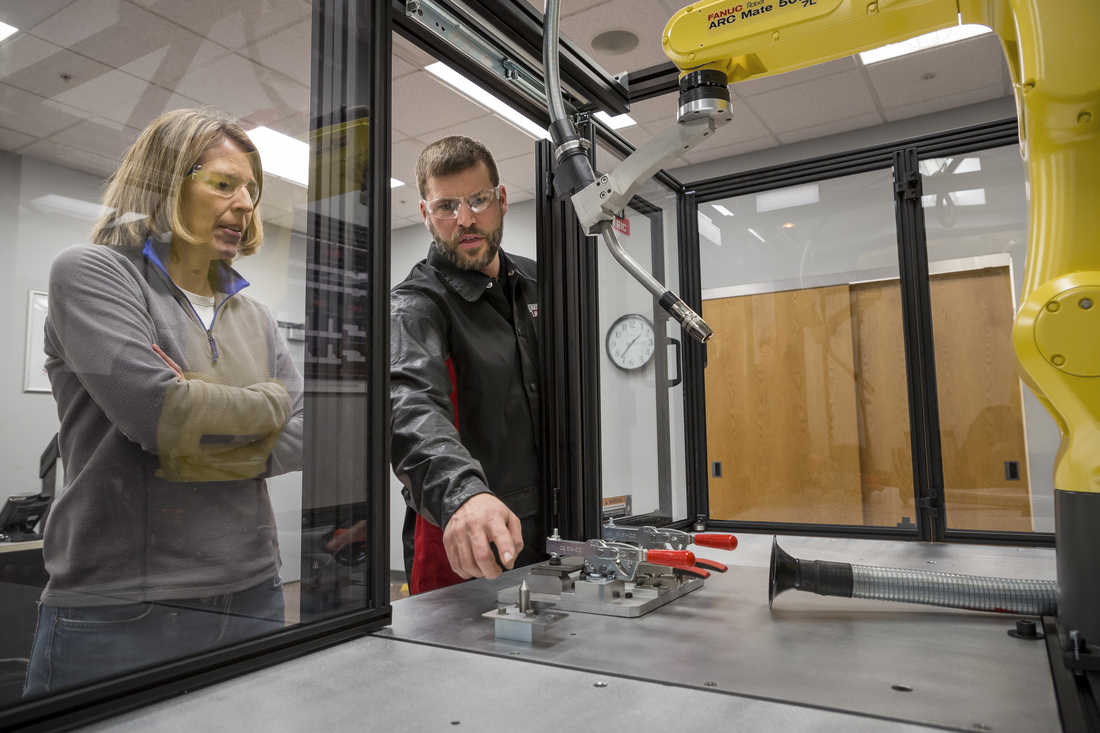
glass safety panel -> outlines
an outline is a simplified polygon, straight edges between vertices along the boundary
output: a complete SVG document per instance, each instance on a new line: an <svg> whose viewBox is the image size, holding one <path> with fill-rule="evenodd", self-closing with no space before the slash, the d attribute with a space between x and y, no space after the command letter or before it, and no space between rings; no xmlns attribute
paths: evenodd
<svg viewBox="0 0 1100 733"><path fill-rule="evenodd" d="M1015 374L1011 331L1023 279L1027 237L1028 191L1025 168L1015 145L944 158L920 160L929 267L947 525L949 529L1054 532L1053 467L1060 434L1053 419Z"/></svg>
<svg viewBox="0 0 1100 733"><path fill-rule="evenodd" d="M525 373L535 378L538 352L533 340L520 342L525 326L536 331L545 311L535 302L524 304L525 293L533 297L534 288L519 284L526 272L533 281L537 269L535 141L542 138L533 122L522 130L480 101L492 95L484 88L407 39L394 35L390 234L391 283L403 293L410 292L402 284L444 267L430 252L460 252L458 241L468 226L491 233L498 227L500 251L513 265L494 280L478 272L484 266L472 258L458 257L464 280L487 290L471 318L473 337L465 330L462 342L437 362L443 369L448 362L464 394L423 391L440 421L456 427L453 434L483 472L488 487L527 522L526 548L533 562L544 550L540 533L529 529L538 524L523 497L527 474L508 467L537 466L536 422L539 416L529 407L538 394L508 392L508 379L519 389ZM417 162L428 147L456 134L481 142L494 159L500 192L470 223L466 218L438 218L422 213L416 173ZM390 473L390 575L411 580L418 504L424 485L441 480L430 470L407 471L398 469ZM391 413L394 431L404 436L390 456L397 466L416 463L445 442L434 426L424 430L418 400L406 400ZM486 393L467 380L467 374L484 374L485 363L470 356L469 345L504 323L517 341L514 354L507 362L507 376ZM426 572L418 571L416 581L395 584L394 596L430 590ZM425 115L424 99L430 99L445 115ZM408 333L423 333L424 325L409 317ZM498 404L514 397L509 410L503 412ZM419 372L412 367L402 370L406 379ZM487 169L480 185L493 184ZM429 382L431 367L425 367L420 376ZM426 197L436 185L426 179ZM444 374L442 382L450 387L451 374ZM451 192L472 195L476 188ZM471 352L486 355L483 347Z"/></svg>
<svg viewBox="0 0 1100 733"><path fill-rule="evenodd" d="M882 170L703 203L698 206L703 315L716 333L708 344L705 377L710 517L714 519L916 528L897 248L891 171Z"/></svg>
<svg viewBox="0 0 1100 733"><path fill-rule="evenodd" d="M335 457L366 455L363 410L369 324L362 319L368 286L362 243L347 232L366 232L364 120L311 119L311 4L300 0L202 2L65 1L0 3L0 216L10 259L0 275L8 300L6 374L2 394L5 419L0 451L6 477L0 527L0 708L273 634L317 619L368 609L367 482L362 461Z"/></svg>
<svg viewBox="0 0 1100 733"><path fill-rule="evenodd" d="M604 519L634 517L633 523L663 524L687 518L687 508L682 371L683 332L649 293L615 259L601 239L593 245L599 247L599 329L602 350L600 378L601 418L602 505ZM616 220L615 227L621 244L632 257L675 293L679 290L677 235L677 200L674 194L656 181L649 181ZM608 150L597 145L597 165L601 171L611 171L620 161Z"/></svg>

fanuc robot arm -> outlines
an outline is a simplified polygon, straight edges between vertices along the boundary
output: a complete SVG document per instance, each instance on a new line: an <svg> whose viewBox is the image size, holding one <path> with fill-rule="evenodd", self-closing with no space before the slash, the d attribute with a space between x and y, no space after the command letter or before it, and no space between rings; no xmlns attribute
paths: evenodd
<svg viewBox="0 0 1100 733"><path fill-rule="evenodd" d="M1100 1L1088 0L711 0L690 5L674 14L661 37L665 53L681 71L678 121L632 154L615 171L596 180L561 103L556 66L558 0L547 0L544 59L559 168L559 195L569 192L582 223L590 232L602 234L614 253L617 245L609 221L647 178L731 119L728 84L805 67L959 24L988 25L1000 37L1013 81L1018 109L1021 151L1030 177L1029 243L1023 292L1013 331L1018 372L1056 419L1063 435L1055 469L1060 619L1092 641L1100 641L1100 572L1093 568L1100 553L1100 438L1100 150ZM691 334L705 342L711 331L694 313L682 318L674 311L680 299L639 277Z"/></svg>

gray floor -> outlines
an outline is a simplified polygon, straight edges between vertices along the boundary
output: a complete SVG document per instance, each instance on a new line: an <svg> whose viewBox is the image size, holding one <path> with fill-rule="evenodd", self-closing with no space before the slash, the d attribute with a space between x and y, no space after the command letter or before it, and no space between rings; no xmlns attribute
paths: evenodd
<svg viewBox="0 0 1100 733"><path fill-rule="evenodd" d="M89 731L263 730L270 731L327 730L600 730L614 727L642 731L665 731L686 725L727 730L908 731L931 730L1060 731L1044 644L1009 637L1016 617L791 593L780 596L770 613L767 604L767 566L771 537L745 535L733 554L695 547L699 554L730 564L730 573L712 576L704 588L637 620L574 614L554 626L544 641L531 645L495 640L491 624L479 614L494 607L496 590L520 581L523 571L394 602L392 626L369 638L357 640L92 726ZM797 557L978 575L1054 579L1053 550L781 537L783 547Z"/></svg>

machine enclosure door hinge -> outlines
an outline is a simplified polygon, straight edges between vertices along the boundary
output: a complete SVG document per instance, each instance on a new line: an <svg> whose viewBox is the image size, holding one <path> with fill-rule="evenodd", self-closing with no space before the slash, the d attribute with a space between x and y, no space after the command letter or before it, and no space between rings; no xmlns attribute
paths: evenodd
<svg viewBox="0 0 1100 733"><path fill-rule="evenodd" d="M906 200L912 200L917 198L919 190L920 174L916 172L908 172L901 175L899 179L895 183L895 193L903 193Z"/></svg>
<svg viewBox="0 0 1100 733"><path fill-rule="evenodd" d="M921 497L917 499L917 507L929 511L930 516L938 516L939 510L939 500L935 497Z"/></svg>

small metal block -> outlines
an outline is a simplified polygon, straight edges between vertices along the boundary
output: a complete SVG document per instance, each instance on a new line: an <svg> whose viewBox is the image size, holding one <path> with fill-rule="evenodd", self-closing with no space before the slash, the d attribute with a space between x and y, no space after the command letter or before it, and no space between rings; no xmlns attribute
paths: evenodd
<svg viewBox="0 0 1100 733"><path fill-rule="evenodd" d="M517 607L511 606L502 606L482 614L482 618L492 618L495 622L495 638L527 643L532 643L539 640L543 637L545 628L568 616L568 614L544 612L540 613L530 608L529 615L519 611Z"/></svg>

